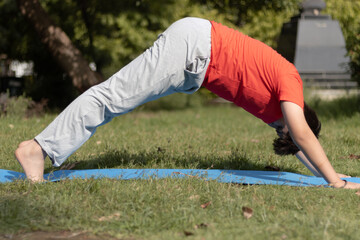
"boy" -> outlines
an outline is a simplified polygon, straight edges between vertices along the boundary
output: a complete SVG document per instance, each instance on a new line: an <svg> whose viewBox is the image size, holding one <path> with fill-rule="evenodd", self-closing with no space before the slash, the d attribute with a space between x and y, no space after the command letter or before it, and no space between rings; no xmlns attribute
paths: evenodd
<svg viewBox="0 0 360 240"><path fill-rule="evenodd" d="M110 121L114 117L128 112L146 102L177 92L193 93L202 86L243 108L276 129L280 138L274 142L275 152L282 154L295 154L312 172L325 178L328 183L337 188L360 188L360 184L342 181L332 167L315 135L320 129L320 124L316 117L305 117L315 114L303 103L302 82L294 66L269 47L262 43L220 24L197 18L185 18L174 23L155 41L154 45L106 81L89 89L68 106L46 129L32 140L22 142L14 153L31 181L43 181L44 159L48 155L55 166L59 166L77 149L95 133L97 127ZM313 132L309 126L313 126Z"/></svg>

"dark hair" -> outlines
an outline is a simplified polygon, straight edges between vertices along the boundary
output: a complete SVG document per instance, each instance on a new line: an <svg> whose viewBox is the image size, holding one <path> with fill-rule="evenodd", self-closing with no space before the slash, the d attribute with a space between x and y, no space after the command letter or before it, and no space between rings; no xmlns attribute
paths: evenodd
<svg viewBox="0 0 360 240"><path fill-rule="evenodd" d="M273 146L275 153L279 155L287 155L292 154L292 155L296 154L299 150L299 149L295 144L292 139L288 131L286 134L285 134L281 137L274 139ZM314 110L312 110L305 102L304 104L304 112L305 118L310 128L316 137L317 137L318 139L321 128L321 123L318 118Z"/></svg>

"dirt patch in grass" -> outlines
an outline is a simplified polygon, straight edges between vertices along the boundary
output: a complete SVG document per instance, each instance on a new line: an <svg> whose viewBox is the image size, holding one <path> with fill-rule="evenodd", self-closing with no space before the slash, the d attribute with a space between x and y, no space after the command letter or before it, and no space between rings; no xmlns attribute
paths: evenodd
<svg viewBox="0 0 360 240"><path fill-rule="evenodd" d="M65 231L55 232L51 232L35 231L37 232L33 232L14 234L1 234L0 236L0 240L7 240L11 239L18 240L40 240L38 239L45 240L63 240L67 239L86 240L115 240L118 238L114 238L106 235L93 235L89 233L83 232L75 232ZM128 240L133 240L135 239L129 238L125 239Z"/></svg>

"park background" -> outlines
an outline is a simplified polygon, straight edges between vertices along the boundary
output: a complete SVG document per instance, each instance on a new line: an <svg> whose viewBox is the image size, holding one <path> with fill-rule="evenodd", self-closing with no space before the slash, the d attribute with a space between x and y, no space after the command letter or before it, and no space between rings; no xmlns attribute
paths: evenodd
<svg viewBox="0 0 360 240"><path fill-rule="evenodd" d="M241 31L267 44L276 49L282 25L289 21L291 17L299 13L302 0L193 0L159 0L155 1L145 0L134 0L118 1L114 0L102 1L69 0L65 1L49 0L40 1L42 10L32 1L21 0L17 1L7 0L0 0L0 61L2 65L28 62L33 70L25 76L24 87L24 94L37 102L48 100L47 105L51 108L63 108L85 89L97 82L105 80L149 47L156 39L158 34L165 30L170 24L179 19L187 16L200 17L217 21ZM326 8L321 14L328 14L334 19L339 21L346 43L346 47L351 60L350 64L353 80L359 82L360 76L360 23L359 19L360 7L360 0L326 0ZM55 41L54 46L49 47L51 39L41 28L45 28L49 25L59 27L56 31L60 31L67 35L53 34L60 39L68 37L72 44L67 44L65 48L73 47L68 51L74 52L79 50L79 57L75 59L75 54L63 57L59 44ZM89 76L81 82L76 75L71 75L73 62L77 62L78 75ZM34 21L27 18L31 14L39 17ZM0 75L10 74L3 67ZM62 60L72 57L71 61L66 62ZM83 59L90 67L82 65ZM91 69L96 70L96 74L91 73Z"/></svg>
<svg viewBox="0 0 360 240"><path fill-rule="evenodd" d="M128 181L81 179L43 184L30 184L24 180L0 185L0 239L82 238L87 239L335 239L356 239L360 234L358 222L360 216L359 193L342 189L285 187L281 186L244 186L190 178L185 180L171 179L144 181L140 180ZM279 157L272 152L272 140L277 136L273 130L241 109L226 103L220 103L208 92L203 89L192 95L178 94L147 104L101 128L86 144L68 159L62 169L125 168L173 168L278 170L310 175L309 171L291 156ZM68 36L72 44L91 67L97 71L96 78L106 79L150 46L160 33L176 20L188 16L211 19L237 29L275 48L282 25L299 12L300 0L211 0L138 0L102 0L45 0L40 2L46 16ZM18 5L25 4L30 11L34 0L0 0L0 61L33 62L32 74L25 76L24 95L10 98L9 94L2 95L0 119L0 168L22 172L21 168L14 158L13 153L18 143L35 136L55 118L56 114L84 90L59 64L36 31L36 26L25 18ZM310 97L306 88L305 97L317 111L323 124L320 140L336 170L354 176L360 176L360 108L359 97L355 95L329 101ZM341 24L351 62L352 80L359 82L360 70L360 0L326 0L327 8L321 13L329 14ZM46 173L57 170L46 160ZM252 209L252 214L244 215L244 207Z"/></svg>

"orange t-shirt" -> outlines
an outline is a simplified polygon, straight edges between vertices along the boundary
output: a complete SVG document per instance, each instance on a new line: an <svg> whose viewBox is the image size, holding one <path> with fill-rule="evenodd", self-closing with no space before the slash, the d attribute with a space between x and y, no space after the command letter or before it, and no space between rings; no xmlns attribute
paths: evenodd
<svg viewBox="0 0 360 240"><path fill-rule="evenodd" d="M261 42L232 29L215 22L211 21L212 25L211 36L211 61L207 71L203 86L221 97L234 103L262 120L266 123L271 123L281 118L282 114L280 105L280 101L289 101L295 103L301 107L304 108L303 90L302 81L294 65L290 63L273 49L265 44Z"/></svg>

